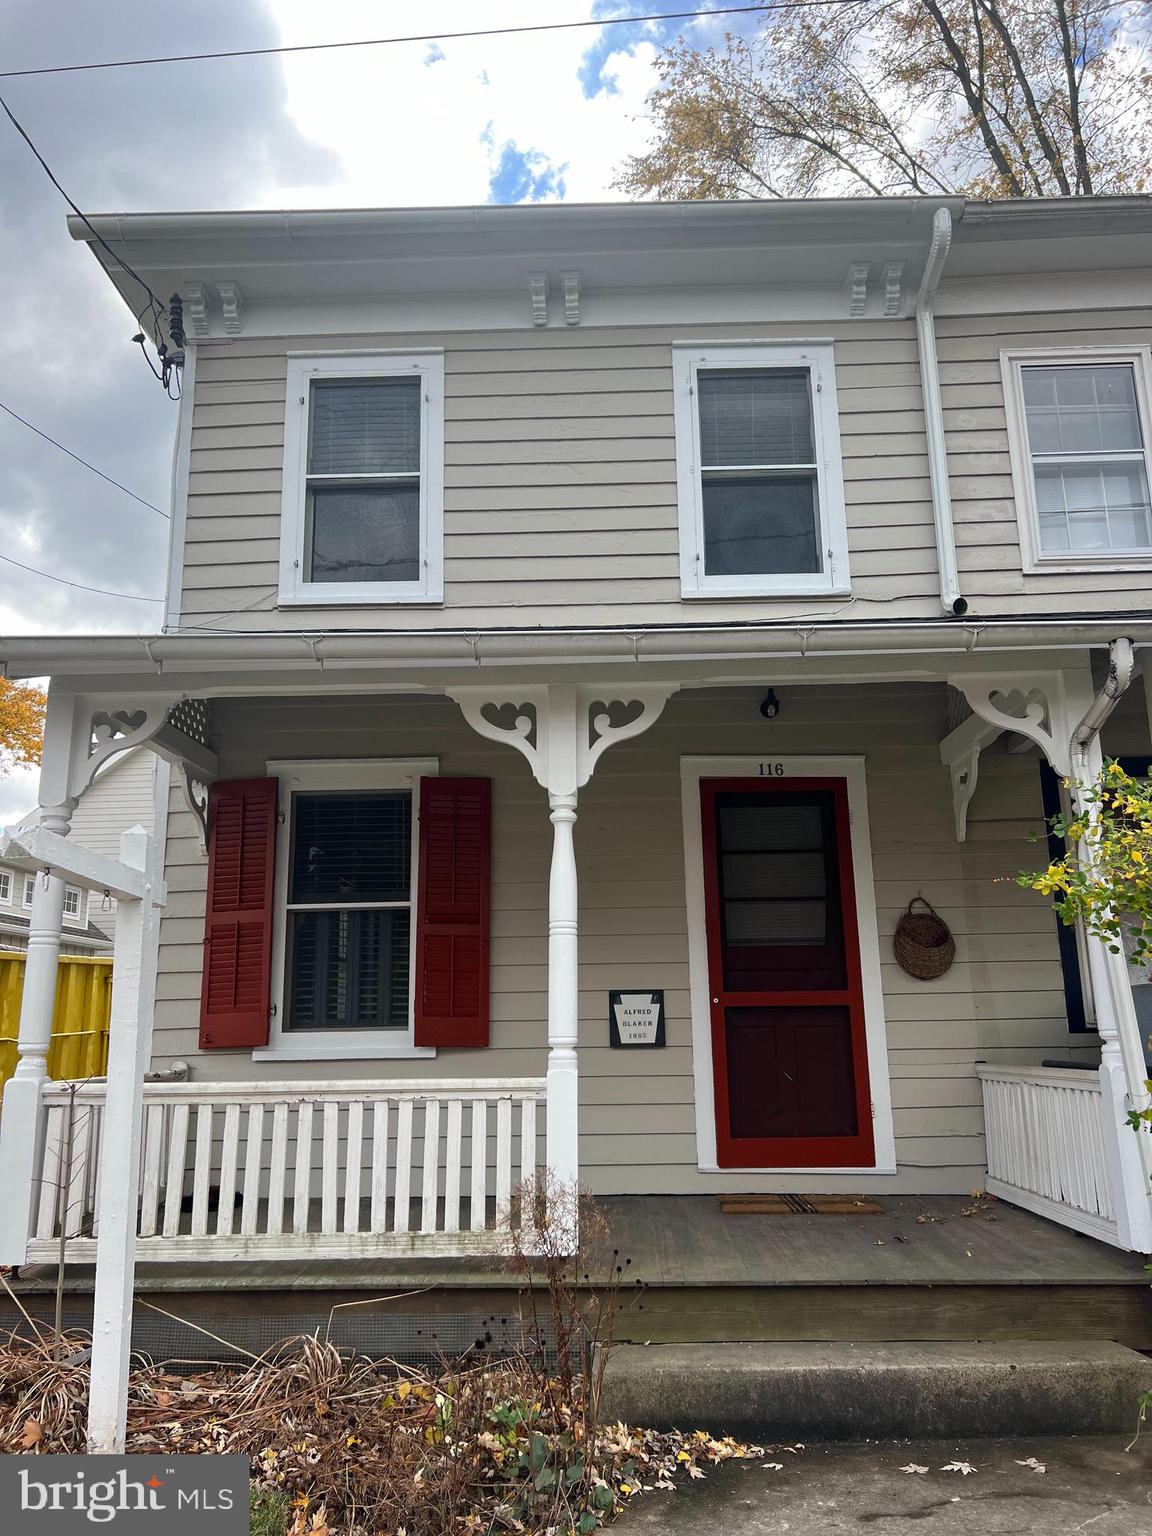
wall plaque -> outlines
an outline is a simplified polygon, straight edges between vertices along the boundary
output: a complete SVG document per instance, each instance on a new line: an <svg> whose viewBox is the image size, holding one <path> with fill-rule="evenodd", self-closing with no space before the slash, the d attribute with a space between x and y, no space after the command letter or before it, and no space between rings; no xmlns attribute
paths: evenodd
<svg viewBox="0 0 1152 1536"><path fill-rule="evenodd" d="M663 1047L665 1043L664 990L629 990L609 992L610 1044L613 1048Z"/></svg>

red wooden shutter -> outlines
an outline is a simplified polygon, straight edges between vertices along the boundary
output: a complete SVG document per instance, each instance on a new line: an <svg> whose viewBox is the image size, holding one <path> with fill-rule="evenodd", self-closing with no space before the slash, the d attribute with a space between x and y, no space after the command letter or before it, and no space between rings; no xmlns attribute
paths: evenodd
<svg viewBox="0 0 1152 1536"><path fill-rule="evenodd" d="M489 1034L489 971L491 797L489 780L428 777L420 780L419 868L416 932L415 1044L426 1046L487 1046Z"/></svg>
<svg viewBox="0 0 1152 1536"><path fill-rule="evenodd" d="M274 777L220 782L212 786L210 805L210 839L199 1044L206 1050L267 1045L269 1033L272 926L278 782Z"/></svg>

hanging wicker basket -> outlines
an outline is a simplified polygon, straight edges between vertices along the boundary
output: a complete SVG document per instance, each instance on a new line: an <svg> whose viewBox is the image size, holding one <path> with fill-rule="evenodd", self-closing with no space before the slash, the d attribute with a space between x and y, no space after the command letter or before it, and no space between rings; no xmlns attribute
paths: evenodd
<svg viewBox="0 0 1152 1536"><path fill-rule="evenodd" d="M897 923L893 943L895 957L903 972L917 979L930 980L943 976L950 968L955 958L955 942L948 927L926 900L919 896L912 899Z"/></svg>

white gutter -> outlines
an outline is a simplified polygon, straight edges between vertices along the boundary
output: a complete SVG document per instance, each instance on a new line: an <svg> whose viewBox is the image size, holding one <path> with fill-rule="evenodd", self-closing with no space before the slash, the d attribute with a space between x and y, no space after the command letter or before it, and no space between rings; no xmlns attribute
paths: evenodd
<svg viewBox="0 0 1152 1536"><path fill-rule="evenodd" d="M934 321L934 311L936 292L952 241L952 219L948 208L939 208L933 217L931 242L916 303L915 316L939 572L941 606L949 615L964 615L969 605L960 593L951 505L946 443L942 410Z"/></svg>
<svg viewBox="0 0 1152 1536"><path fill-rule="evenodd" d="M1071 652L1088 647L1102 649L1115 634L1116 618L1092 619L919 620L805 622L599 628L568 626L540 629L350 631L346 630L225 632L122 636L15 636L0 638L0 674L14 677L151 673L197 666L223 670L268 666L308 669L319 666L400 667L521 664L623 664L781 657L798 658L989 655L1019 652ZM1152 617L1124 620L1137 643L1152 647Z"/></svg>

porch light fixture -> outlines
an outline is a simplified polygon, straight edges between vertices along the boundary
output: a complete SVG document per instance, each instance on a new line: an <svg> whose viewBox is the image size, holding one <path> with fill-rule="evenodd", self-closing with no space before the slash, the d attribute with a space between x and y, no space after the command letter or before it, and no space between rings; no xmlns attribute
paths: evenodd
<svg viewBox="0 0 1152 1536"><path fill-rule="evenodd" d="M780 703L778 697L773 689L769 688L759 707L761 715L767 720L775 719L780 711Z"/></svg>

